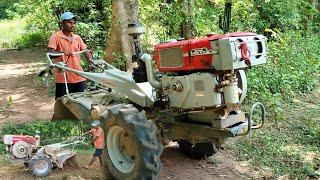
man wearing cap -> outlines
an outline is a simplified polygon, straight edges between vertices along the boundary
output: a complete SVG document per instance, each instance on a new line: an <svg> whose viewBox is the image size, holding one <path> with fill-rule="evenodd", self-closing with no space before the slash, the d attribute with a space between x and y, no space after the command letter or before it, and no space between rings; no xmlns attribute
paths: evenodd
<svg viewBox="0 0 320 180"><path fill-rule="evenodd" d="M87 47L83 41L80 36L73 33L77 18L77 17L70 12L66 12L61 15L60 19L60 23L62 28L60 31L53 33L49 41L48 48L50 53L60 53L62 52L66 55L55 58L55 63L63 61L69 67L80 71L84 71L83 70L80 64L80 54L73 54L74 52L78 52L86 49ZM68 87L70 93L77 92L82 92L86 89L86 85L85 78L79 76L74 73L70 72L66 72L66 76ZM66 94L64 75L57 70L55 72L56 89L55 98L59 98ZM89 51L85 53L86 59L91 63L93 63L92 59L92 55Z"/></svg>
<svg viewBox="0 0 320 180"><path fill-rule="evenodd" d="M93 126L93 128L90 132L92 133L93 137L92 144L94 145L95 149L95 151L92 158L87 166L84 167L88 169L91 166L98 156L100 163L101 167L103 165L102 160L102 156L101 158L103 148L105 147L104 133L102 128L100 126L100 122L99 120L95 120L91 125Z"/></svg>

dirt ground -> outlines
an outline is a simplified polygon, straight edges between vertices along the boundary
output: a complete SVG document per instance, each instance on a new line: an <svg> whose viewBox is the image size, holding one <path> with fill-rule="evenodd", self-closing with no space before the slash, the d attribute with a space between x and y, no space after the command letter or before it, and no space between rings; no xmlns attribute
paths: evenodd
<svg viewBox="0 0 320 180"><path fill-rule="evenodd" d="M8 122L20 123L30 121L51 119L53 112L54 98L49 96L48 90L43 83L39 82L37 76L40 70L43 69L45 62L45 52L42 50L26 50L24 51L0 51L0 108L0 128L3 123ZM233 156L226 150L222 150L215 155L205 160L200 161L191 159L179 152L177 144L172 143L165 148L161 158L164 166L159 178L160 179L187 180L185 179L246 179L267 178L264 176L260 176L258 169L247 166L245 162L237 162ZM63 170L56 170L46 179L101 179L102 175L98 165L88 170L67 168ZM0 162L0 179L34 179L22 164L13 164L6 162L1 157ZM79 153L80 165L83 166L89 161L91 154L87 153Z"/></svg>
<svg viewBox="0 0 320 180"><path fill-rule="evenodd" d="M45 63L44 52L38 50L36 51L0 51L0 107L3 107L2 112L0 115L0 124L6 121L23 122L44 119L50 119L53 112L54 98L48 96L48 92L44 85L45 84L37 83L37 76L41 69L43 69Z"/></svg>

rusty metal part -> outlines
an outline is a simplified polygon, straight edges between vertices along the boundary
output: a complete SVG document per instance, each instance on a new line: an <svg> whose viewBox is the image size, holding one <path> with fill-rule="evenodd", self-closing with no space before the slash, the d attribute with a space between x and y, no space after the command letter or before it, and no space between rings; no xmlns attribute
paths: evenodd
<svg viewBox="0 0 320 180"><path fill-rule="evenodd" d="M107 109L107 105L112 101L125 101L125 99L114 92L110 92L102 90L95 90L97 91L83 92L75 93L68 95L66 95L56 100L54 111L54 119L61 120L73 119L84 120L99 119L102 113Z"/></svg>

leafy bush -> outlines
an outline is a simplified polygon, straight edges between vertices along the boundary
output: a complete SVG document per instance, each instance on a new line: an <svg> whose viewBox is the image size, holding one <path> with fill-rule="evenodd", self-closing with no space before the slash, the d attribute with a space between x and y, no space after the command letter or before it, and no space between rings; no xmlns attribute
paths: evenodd
<svg viewBox="0 0 320 180"><path fill-rule="evenodd" d="M70 11L79 16L81 20L76 31L84 40L91 49L95 49L105 44L111 18L111 0L95 1L60 1L48 0L44 1L34 0L21 0L15 3L8 3L4 5L7 12L6 16L14 17L18 17L22 16L27 18L27 23L26 32L23 38L19 39L16 44L20 48L32 48L36 45L45 47L52 32L59 30L59 15L66 11Z"/></svg>
<svg viewBox="0 0 320 180"><path fill-rule="evenodd" d="M290 31L286 33L274 32L268 44L268 60L267 65L251 69L248 73L248 86L249 90L248 97L248 102L257 101L266 102L271 112L275 112L276 115L282 111L280 107L281 103L296 96L300 93L312 91L318 84L320 79L320 55L319 57L320 49L320 36L316 34L312 36L304 35L299 32Z"/></svg>
<svg viewBox="0 0 320 180"><path fill-rule="evenodd" d="M47 38L46 33L38 32L34 32L32 33L28 33L16 40L15 45L16 48L19 49L23 49L30 48L45 47L47 42Z"/></svg>
<svg viewBox="0 0 320 180"><path fill-rule="evenodd" d="M26 19L14 19L12 20L0 20L0 33L1 31L0 38L0 49L10 49L15 48L14 42L22 36L25 32L24 28L26 23L25 20Z"/></svg>

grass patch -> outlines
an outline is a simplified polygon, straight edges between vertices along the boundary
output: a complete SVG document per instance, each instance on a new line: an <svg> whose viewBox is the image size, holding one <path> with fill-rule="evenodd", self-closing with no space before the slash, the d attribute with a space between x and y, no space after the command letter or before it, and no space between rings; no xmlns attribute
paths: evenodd
<svg viewBox="0 0 320 180"><path fill-rule="evenodd" d="M14 48L14 44L18 39L22 37L22 35L25 31L24 28L25 24L25 20L23 19L15 19L11 20L0 20L0 49L10 49Z"/></svg>
<svg viewBox="0 0 320 180"><path fill-rule="evenodd" d="M260 169L265 170L272 169L274 177L285 177L302 179L306 179L312 177L317 178L320 167L320 133L319 118L320 108L319 104L312 104L300 101L282 107L285 112L285 120L269 122L264 128L253 133L251 141L241 138L237 144L231 144L230 147L240 161L247 161L252 165L260 167Z"/></svg>

